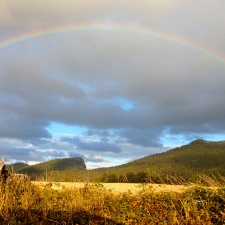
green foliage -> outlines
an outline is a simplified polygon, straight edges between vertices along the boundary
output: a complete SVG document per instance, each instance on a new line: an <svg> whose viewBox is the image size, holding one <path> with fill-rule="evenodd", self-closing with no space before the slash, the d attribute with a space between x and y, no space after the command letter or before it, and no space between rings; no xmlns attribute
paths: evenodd
<svg viewBox="0 0 225 225"><path fill-rule="evenodd" d="M119 180L119 182L124 183L144 183L149 182L148 174L146 172L142 171L143 172L139 172L135 174L132 172L127 172L126 174L120 175Z"/></svg>
<svg viewBox="0 0 225 225"><path fill-rule="evenodd" d="M101 178L101 182L110 183L117 183L119 181L117 175L113 173L104 173Z"/></svg>
<svg viewBox="0 0 225 225"><path fill-rule="evenodd" d="M161 192L157 193L153 192L151 188L142 188L138 194L134 195L130 192L117 194L105 189L101 184L88 183L82 188L67 189L63 187L59 190L52 189L52 182L40 187L33 184L28 181L17 181L11 180L0 188L0 224L4 225L9 224L88 224L92 225L97 224L113 224L134 225L138 224L142 225L147 224L188 224L192 225L197 224L225 224L225 190L223 187L215 189L196 186L181 193L171 192Z"/></svg>
<svg viewBox="0 0 225 225"><path fill-rule="evenodd" d="M76 175L76 171L64 170L60 171L57 170L53 171L46 171L40 174L32 174L31 176L32 180L40 181L57 182L79 182L80 180Z"/></svg>

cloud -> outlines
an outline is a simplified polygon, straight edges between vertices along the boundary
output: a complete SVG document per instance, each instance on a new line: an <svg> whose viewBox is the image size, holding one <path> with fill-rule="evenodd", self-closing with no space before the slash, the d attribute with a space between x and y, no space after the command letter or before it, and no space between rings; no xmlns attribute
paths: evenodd
<svg viewBox="0 0 225 225"><path fill-rule="evenodd" d="M90 156L87 156L83 159L87 162L102 163L106 161L101 157L93 155L88 155Z"/></svg>
<svg viewBox="0 0 225 225"><path fill-rule="evenodd" d="M66 0L63 5L60 0L49 0L48 2L35 0L31 2L26 0L21 0L15 2L11 0L3 0L1 4L4 8L4 18L7 19L11 15L14 19L17 26L23 24L24 26L32 24L41 25L45 25L54 24L58 22L66 22L76 20L76 22L93 20L96 21L101 20L105 21L120 19L120 23L122 19L127 21L141 19L146 19L153 14L153 16L163 16L168 13L172 13L177 8L175 7L180 5L179 1L175 0L167 2L160 0L156 2L154 1L148 1L150 2L142 1L137 2L134 0L123 0L125 1L111 0L107 1L99 0L96 4L96 1L92 0L85 1L81 0L74 1L70 0Z"/></svg>
<svg viewBox="0 0 225 225"><path fill-rule="evenodd" d="M29 161L43 161L46 159L43 157L43 153L37 151L37 150L30 148L13 147L1 145L0 144L1 148L1 153L4 157L6 161L15 160L26 162Z"/></svg>
<svg viewBox="0 0 225 225"><path fill-rule="evenodd" d="M163 146L163 145L159 139L159 133L151 130L147 130L131 129L124 129L119 132L119 133L123 140L125 139L125 142L130 143L134 145L138 145L144 147L149 147L162 148Z"/></svg>
<svg viewBox="0 0 225 225"><path fill-rule="evenodd" d="M137 149L143 155L165 150L165 140L178 140L180 136L184 142L196 137L207 138L224 135L225 84L224 37L225 5L223 1L187 1L181 2L177 0L167 1L97 1L75 1L67 0L62 4L61 0L39 1L22 0L18 1L4 0L0 2L0 43L9 38L18 37L23 34L31 34L35 31L44 31L53 28L88 25L97 26L96 24L116 24L122 29L88 29L55 33L30 39L5 48L0 48L0 145L4 145L4 154L10 153L9 157L19 159L18 151L30 153L25 158L40 161L44 159L41 154L45 152L44 157L81 156L90 161L104 164L121 156L125 161L141 156L134 153ZM70 127L81 127L86 131L78 134L63 130L64 136L56 138L49 130L50 124L58 123ZM143 33L138 28L159 32L161 36ZM134 27L132 32L122 28L127 26ZM181 44L178 40L186 40L187 44Z"/></svg>
<svg viewBox="0 0 225 225"><path fill-rule="evenodd" d="M51 138L51 134L43 127L49 122L41 121L37 121L32 118L25 117L20 115L15 115L14 113L8 112L4 108L0 114L1 115L0 122L0 137L7 138L31 139L34 138Z"/></svg>
<svg viewBox="0 0 225 225"><path fill-rule="evenodd" d="M65 137L61 139L63 142L67 142L74 145L80 150L86 150L100 152L107 152L120 153L121 151L121 150L118 146L113 143L93 141L84 141L78 137L72 137L74 138L66 137Z"/></svg>

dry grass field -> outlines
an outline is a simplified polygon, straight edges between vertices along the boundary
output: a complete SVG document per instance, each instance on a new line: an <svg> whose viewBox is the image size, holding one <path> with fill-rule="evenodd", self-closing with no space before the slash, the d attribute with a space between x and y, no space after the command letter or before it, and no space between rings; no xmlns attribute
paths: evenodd
<svg viewBox="0 0 225 225"><path fill-rule="evenodd" d="M156 184L147 184L127 183L101 183L102 186L107 190L111 190L112 192L120 194L120 193L131 192L132 194L136 194L142 190L145 189L150 189L155 192L175 192L180 193L184 191L193 186L176 185ZM51 185L52 189L58 190L64 188L68 189L79 188L84 188L87 183L77 182L51 182ZM40 186L44 186L50 183L48 182L41 182L35 181L31 183L33 183Z"/></svg>
<svg viewBox="0 0 225 225"><path fill-rule="evenodd" d="M225 224L225 187L210 188L198 185L185 186L179 185L140 184L122 183L86 183L64 182L33 182L9 179L6 183L0 186L0 225L29 224L61 224L94 225L99 224L106 225L134 225L175 224L204 225Z"/></svg>

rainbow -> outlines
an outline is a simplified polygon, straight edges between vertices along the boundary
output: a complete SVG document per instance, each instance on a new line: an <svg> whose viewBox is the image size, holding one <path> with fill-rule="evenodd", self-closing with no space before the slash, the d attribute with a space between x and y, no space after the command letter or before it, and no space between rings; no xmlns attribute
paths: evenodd
<svg viewBox="0 0 225 225"><path fill-rule="evenodd" d="M141 35L145 35L162 39L176 43L192 49L202 53L202 54L206 55L211 58L224 64L225 66L225 56L206 47L185 39L181 37L175 36L161 31L157 31L137 26L132 26L113 24L86 24L82 25L73 25L58 27L51 28L28 32L14 37L8 38L4 40L0 40L0 50L17 44L38 38L51 35L62 33L70 32L91 31L97 31L102 32L107 31L122 32L136 34Z"/></svg>

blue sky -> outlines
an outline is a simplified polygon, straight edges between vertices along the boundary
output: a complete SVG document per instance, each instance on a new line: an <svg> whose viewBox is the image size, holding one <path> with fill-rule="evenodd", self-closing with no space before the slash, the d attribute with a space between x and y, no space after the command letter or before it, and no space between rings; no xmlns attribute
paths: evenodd
<svg viewBox="0 0 225 225"><path fill-rule="evenodd" d="M7 162L16 162L21 161L33 164L51 159L65 157L83 157L89 169L117 165L186 144L199 138L211 141L225 140L225 75L225 14L225 2L221 0L213 1L208 0L194 1L163 0L137 1L129 0L111 1L77 0L79 1L43 0L1 0L0 6L0 152ZM83 23L87 28L61 33L59 27L82 27ZM47 35L39 35L57 28L59 32L51 32ZM12 40L13 44L6 46ZM26 37L20 42L21 37Z"/></svg>

